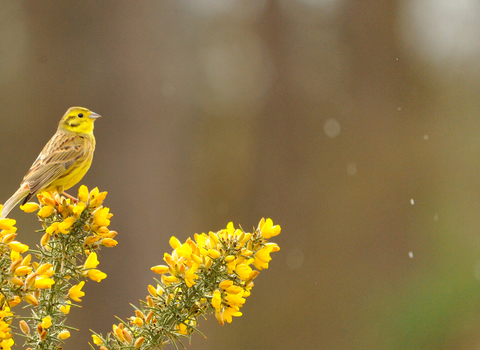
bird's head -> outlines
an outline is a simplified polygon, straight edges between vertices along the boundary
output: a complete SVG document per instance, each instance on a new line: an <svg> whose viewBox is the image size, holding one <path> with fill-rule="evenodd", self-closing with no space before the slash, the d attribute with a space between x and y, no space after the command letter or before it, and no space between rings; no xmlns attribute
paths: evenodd
<svg viewBox="0 0 480 350"><path fill-rule="evenodd" d="M94 121L98 118L102 116L85 108L81 107L70 107L67 111L62 118L59 123L58 129L78 133L92 133L94 128Z"/></svg>

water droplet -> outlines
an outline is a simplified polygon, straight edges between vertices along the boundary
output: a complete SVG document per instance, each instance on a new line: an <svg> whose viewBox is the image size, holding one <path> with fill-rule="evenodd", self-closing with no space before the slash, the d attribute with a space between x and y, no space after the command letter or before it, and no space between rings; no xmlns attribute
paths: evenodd
<svg viewBox="0 0 480 350"><path fill-rule="evenodd" d="M355 162L349 162L347 166L347 171L348 175L354 176L356 174L357 170L357 166Z"/></svg>
<svg viewBox="0 0 480 350"><path fill-rule="evenodd" d="M327 119L324 125L324 130L327 136L331 138L334 138L338 136L340 132L340 125L336 119L330 118L331 119Z"/></svg>

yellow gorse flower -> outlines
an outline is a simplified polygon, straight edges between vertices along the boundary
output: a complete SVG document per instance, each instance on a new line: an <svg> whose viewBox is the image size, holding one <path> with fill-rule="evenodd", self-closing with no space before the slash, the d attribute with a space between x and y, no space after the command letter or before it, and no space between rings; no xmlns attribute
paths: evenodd
<svg viewBox="0 0 480 350"><path fill-rule="evenodd" d="M267 269L268 267L268 262L271 260L270 253L274 250L275 246L271 245L267 245L255 253L255 259L253 263L255 267L259 270Z"/></svg>
<svg viewBox="0 0 480 350"><path fill-rule="evenodd" d="M101 271L97 269L92 269L88 271L88 277L94 281L99 282L107 277L107 275Z"/></svg>
<svg viewBox="0 0 480 350"><path fill-rule="evenodd" d="M214 293L213 297L211 302L213 307L218 311L222 310L221 309L222 298L221 293L219 290L215 290Z"/></svg>
<svg viewBox="0 0 480 350"><path fill-rule="evenodd" d="M102 345L103 343L102 339L96 335L92 335L92 338L95 345Z"/></svg>
<svg viewBox="0 0 480 350"><path fill-rule="evenodd" d="M52 325L51 318L50 316L47 316L42 319L41 326L45 329L47 329Z"/></svg>
<svg viewBox="0 0 480 350"><path fill-rule="evenodd" d="M97 267L99 263L96 253L91 253L86 260L84 265L86 269L89 269Z"/></svg>
<svg viewBox="0 0 480 350"><path fill-rule="evenodd" d="M71 302L69 301L67 301L66 304L60 307L59 310L65 314L69 314L71 306Z"/></svg>
<svg viewBox="0 0 480 350"><path fill-rule="evenodd" d="M73 300L79 302L81 302L81 299L79 299L85 295L85 293L81 290L86 282L83 281L76 285L70 288L69 293L69 297Z"/></svg>
<svg viewBox="0 0 480 350"><path fill-rule="evenodd" d="M37 250L28 255L28 247L17 240L15 220L0 218L0 252L7 264L0 266L8 277L6 289L0 295L0 348L9 348L14 344L10 325L13 315L7 305L13 307L21 302L30 304L35 311L34 316L21 321L20 328L26 340L26 347L35 348L40 341L45 350L57 348L71 336L64 319L76 302L81 302L84 295L85 278L100 282L107 275L98 269L99 262L97 251L100 247L113 247L118 243L114 238L118 233L109 229L111 214L110 209L102 206L107 194L95 188L89 192L87 187L80 186L77 201L54 192L37 194L40 205L30 202L20 207L26 212L36 212L44 230ZM152 271L161 275L157 283L148 286L148 295L141 307L136 309L134 316L112 328L112 336L105 338L98 334L93 335L93 343L103 350L111 350L128 347L133 349L160 346L172 341L179 341L180 337L189 337L198 327L198 317L213 313L220 324L230 323L234 318L242 315L241 309L250 295L256 278L261 270L268 269L272 254L280 249L275 243L269 243L268 239L280 233L280 225L274 225L271 219L262 219L255 231L247 232L235 228L232 222L220 231L197 234L183 242L172 235L169 242L173 250L164 254L164 264L153 266Z"/></svg>
<svg viewBox="0 0 480 350"><path fill-rule="evenodd" d="M11 350L11 348L14 344L14 340L11 338L3 340L0 343L0 348L1 346L2 350Z"/></svg>
<svg viewBox="0 0 480 350"><path fill-rule="evenodd" d="M40 242L40 250L35 252L35 256L41 256L41 264L32 260L32 255L21 256L29 250L28 246L16 240L15 220L4 218L0 220L0 253L5 258L0 263L4 261L10 264L2 268L10 272L7 286L12 286L11 290L3 289L0 295L0 348L9 348L13 343L10 325L12 315L6 305L13 307L24 301L36 308L41 308L33 318L22 320L21 329L25 335L27 344L33 349L40 339L45 349L53 349L70 336L70 332L62 326L61 315L69 314L72 303L67 298L79 303L85 294L82 290L85 283L82 278L87 277L98 282L105 278L106 274L97 269L99 263L96 251L100 246L113 247L118 243L114 238L118 233L108 229L112 215L108 208L101 206L107 194L95 188L90 193L84 185L79 188L79 202L55 193L41 193L37 196L40 204L30 202L20 207L26 212L36 212L45 231ZM84 264L77 261L85 256ZM49 298L53 292L56 298ZM37 330L30 334L30 328Z"/></svg>
<svg viewBox="0 0 480 350"><path fill-rule="evenodd" d="M69 232L69 230L75 221L75 217L71 216L69 217L68 217L60 223L58 225L58 231L64 234L70 233Z"/></svg>
<svg viewBox="0 0 480 350"><path fill-rule="evenodd" d="M245 281L249 279L252 272L253 271L251 267L250 268L247 264L241 263L243 264L238 264L235 268L234 272L239 276L241 280Z"/></svg>
<svg viewBox="0 0 480 350"><path fill-rule="evenodd" d="M192 268L191 266L185 273L185 282L188 287L192 287L192 286L197 283L194 281L200 277L196 274L195 275L196 270L197 272L198 266L197 264L192 264Z"/></svg>
<svg viewBox="0 0 480 350"><path fill-rule="evenodd" d="M28 202L20 206L20 209L27 213L32 213L38 210L39 210L40 207L39 204L32 202Z"/></svg>
<svg viewBox="0 0 480 350"><path fill-rule="evenodd" d="M54 208L51 206L45 206L41 208L37 214L38 216L42 218L46 218L52 215L54 211Z"/></svg>
<svg viewBox="0 0 480 350"><path fill-rule="evenodd" d="M279 234L281 230L280 226L276 225L273 225L273 221L270 219L264 220L262 219L259 224L259 229L261 233L261 234L264 238L268 239L275 236Z"/></svg>
<svg viewBox="0 0 480 350"><path fill-rule="evenodd" d="M164 274L168 272L169 272L169 267L164 265L158 265L153 267L150 269L156 273L160 274Z"/></svg>
<svg viewBox="0 0 480 350"><path fill-rule="evenodd" d="M40 289L52 288L50 287L56 282L52 279L47 277L38 277L40 278L36 278L34 284L35 288Z"/></svg>
<svg viewBox="0 0 480 350"><path fill-rule="evenodd" d="M100 227L101 226L107 226L110 224L109 215L109 208L102 208L98 210L97 210L94 215L94 223Z"/></svg>
<svg viewBox="0 0 480 350"><path fill-rule="evenodd" d="M149 284L147 297L143 307L135 311L136 315L130 318L130 322L113 326L112 337L104 338L94 334L94 343L101 346L100 350L111 350L121 348L128 344L134 344L139 347L143 344L155 344L156 339L177 339L181 336L189 336L197 327L197 317L213 312L220 324L231 323L233 318L243 315L240 311L249 296L253 287L253 281L258 275L260 270L268 268L271 253L280 250L276 244L268 243L267 238L280 233L280 226L274 225L271 219L261 219L258 229L251 233L239 229L235 229L233 223L229 223L225 229L215 232L195 234L193 240L189 238L184 242L173 236L168 241L173 250L171 253L164 253L164 264L153 266L150 270L162 276L157 287ZM154 340L152 334L156 335Z"/></svg>
<svg viewBox="0 0 480 350"><path fill-rule="evenodd" d="M223 311L220 315L220 319L218 319L221 324L223 325L225 320L226 321L229 323L233 322L232 321L232 316L238 317L242 316L242 313L237 310L239 309L236 308L228 307L223 310Z"/></svg>
<svg viewBox="0 0 480 350"><path fill-rule="evenodd" d="M0 230L11 230L16 223L16 220L7 218L2 218L4 219L0 219Z"/></svg>
<svg viewBox="0 0 480 350"><path fill-rule="evenodd" d="M78 199L81 201L79 202L86 203L89 199L89 193L88 189L85 185L81 185L79 188L78 193Z"/></svg>
<svg viewBox="0 0 480 350"><path fill-rule="evenodd" d="M8 245L11 250L19 253L23 253L27 251L29 248L28 246L19 242L15 241L12 242L8 244Z"/></svg>
<svg viewBox="0 0 480 350"><path fill-rule="evenodd" d="M58 338L62 340L66 339L70 337L70 332L66 330L63 331L58 334Z"/></svg>
<svg viewBox="0 0 480 350"><path fill-rule="evenodd" d="M98 266L99 262L97 258L97 254L95 253L91 253L88 257L85 263L85 269L89 269L83 273L88 276L91 279L95 281L99 282L107 277L107 275L99 270L94 268Z"/></svg>
<svg viewBox="0 0 480 350"><path fill-rule="evenodd" d="M0 341L2 341L11 338L10 328L11 318L14 314L10 312L10 308L6 305L3 310L0 310Z"/></svg>

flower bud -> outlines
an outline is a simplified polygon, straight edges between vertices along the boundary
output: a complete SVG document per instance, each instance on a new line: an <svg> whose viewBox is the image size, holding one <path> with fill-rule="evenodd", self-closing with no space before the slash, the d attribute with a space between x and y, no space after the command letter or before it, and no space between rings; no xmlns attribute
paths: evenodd
<svg viewBox="0 0 480 350"><path fill-rule="evenodd" d="M143 318L137 317L136 317L133 322L136 326L141 327L142 327L144 323L142 319Z"/></svg>
<svg viewBox="0 0 480 350"><path fill-rule="evenodd" d="M86 238L84 244L86 245L90 245L96 242L101 238L97 236L90 236Z"/></svg>
<svg viewBox="0 0 480 350"><path fill-rule="evenodd" d="M49 233L45 233L42 237L40 242L43 247L45 247L49 241L51 236Z"/></svg>
<svg viewBox="0 0 480 350"><path fill-rule="evenodd" d="M118 243L117 241L111 238L104 238L101 243L104 246L109 247L113 247L117 245Z"/></svg>
<svg viewBox="0 0 480 350"><path fill-rule="evenodd" d="M195 254L192 254L191 257L193 261L199 265L200 265L204 262L203 261L200 257Z"/></svg>
<svg viewBox="0 0 480 350"><path fill-rule="evenodd" d="M31 254L28 254L22 261L21 265L24 266L29 266L31 261Z"/></svg>
<svg viewBox="0 0 480 350"><path fill-rule="evenodd" d="M219 285L220 288L225 289L226 289L232 286L233 285L233 281L231 280L226 280L222 281Z"/></svg>
<svg viewBox="0 0 480 350"><path fill-rule="evenodd" d="M154 314L153 313L151 310L147 315L146 320L145 318L145 323L150 323L151 319L152 319Z"/></svg>
<svg viewBox="0 0 480 350"><path fill-rule="evenodd" d="M213 249L209 249L208 252L208 256L213 259L216 259L220 257L220 252L219 254L218 250Z"/></svg>
<svg viewBox="0 0 480 350"><path fill-rule="evenodd" d="M19 253L23 253L27 251L29 248L28 246L17 241L13 241L8 244L8 245L11 250Z"/></svg>
<svg viewBox="0 0 480 350"><path fill-rule="evenodd" d="M143 321L145 318L144 314L139 310L135 310L135 315L138 317L142 318Z"/></svg>
<svg viewBox="0 0 480 350"><path fill-rule="evenodd" d="M12 307L16 306L17 305L21 302L22 298L20 296L16 296L14 297L8 301L9 306Z"/></svg>
<svg viewBox="0 0 480 350"><path fill-rule="evenodd" d="M23 286L24 282L23 280L17 277L12 277L10 280L12 283L18 286Z"/></svg>
<svg viewBox="0 0 480 350"><path fill-rule="evenodd" d="M218 237L213 232L209 232L209 235L211 243L212 248L216 248L217 244L218 246L219 241Z"/></svg>
<svg viewBox="0 0 480 350"><path fill-rule="evenodd" d="M23 320L22 319L19 323L20 328L24 334L28 335L29 333L30 335L30 329L27 323Z"/></svg>
<svg viewBox="0 0 480 350"><path fill-rule="evenodd" d="M32 268L28 266L20 266L15 270L15 274L19 276L22 276L28 274L32 271Z"/></svg>
<svg viewBox="0 0 480 350"><path fill-rule="evenodd" d="M155 287L151 286L153 285L148 285L148 290L150 294L154 297L156 297L158 295L156 290Z"/></svg>
<svg viewBox="0 0 480 350"><path fill-rule="evenodd" d="M25 289L28 290L35 282L35 280L38 274L36 273L30 273L27 277L25 281Z"/></svg>
<svg viewBox="0 0 480 350"><path fill-rule="evenodd" d="M41 265L37 268L37 271L36 271L38 275L42 275L46 273L53 265L50 263L45 263Z"/></svg>
<svg viewBox="0 0 480 350"><path fill-rule="evenodd" d="M10 266L10 273L13 273L21 264L21 260L17 260L13 262Z"/></svg>
<svg viewBox="0 0 480 350"><path fill-rule="evenodd" d="M8 234L4 237L2 241L6 244L10 243L14 240L17 235L16 233L11 233L9 234Z"/></svg>
<svg viewBox="0 0 480 350"><path fill-rule="evenodd" d="M23 297L24 300L31 305L36 306L38 305L38 301L33 295L29 294L25 294Z"/></svg>
<svg viewBox="0 0 480 350"><path fill-rule="evenodd" d="M128 344L132 344L133 340L131 335L129 331L125 329L123 329L123 335L125 340Z"/></svg>
<svg viewBox="0 0 480 350"><path fill-rule="evenodd" d="M105 235L106 237L111 238L113 239L118 233L119 232L113 231L109 231L109 233Z"/></svg>
<svg viewBox="0 0 480 350"><path fill-rule="evenodd" d="M52 198L48 197L44 197L44 201L43 199L44 204L48 206L55 207L57 205L56 201Z"/></svg>
<svg viewBox="0 0 480 350"><path fill-rule="evenodd" d="M136 348L140 348L143 343L144 343L145 339L145 337L142 337L138 338L135 342L134 347Z"/></svg>
<svg viewBox="0 0 480 350"><path fill-rule="evenodd" d="M168 272L169 271L169 267L164 265L158 265L151 268L152 271L158 274L164 274Z"/></svg>
<svg viewBox="0 0 480 350"><path fill-rule="evenodd" d="M115 334L119 340L123 342L124 340L125 342L124 333L123 335L123 330L117 327L115 329Z"/></svg>

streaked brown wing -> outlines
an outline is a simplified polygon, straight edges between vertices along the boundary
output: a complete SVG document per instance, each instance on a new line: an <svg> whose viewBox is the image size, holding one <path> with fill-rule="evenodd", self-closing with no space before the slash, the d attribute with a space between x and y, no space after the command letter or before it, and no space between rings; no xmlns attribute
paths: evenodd
<svg viewBox="0 0 480 350"><path fill-rule="evenodd" d="M84 139L81 135L62 133L57 132L47 144L42 151L24 178L23 183L28 183L30 189L30 193L35 193L46 187L56 179L60 177L68 169L80 158L84 155Z"/></svg>

